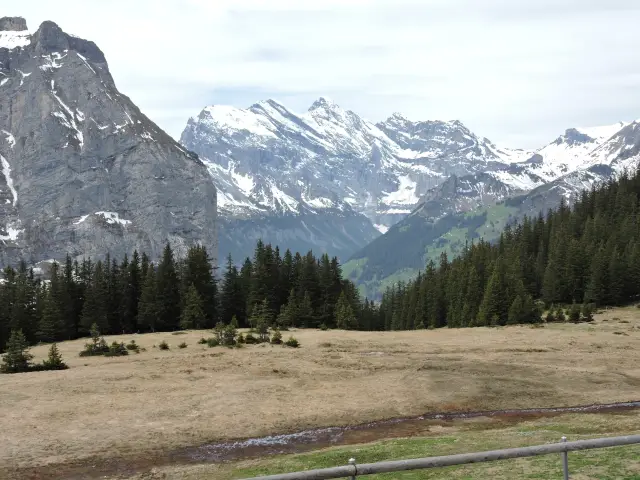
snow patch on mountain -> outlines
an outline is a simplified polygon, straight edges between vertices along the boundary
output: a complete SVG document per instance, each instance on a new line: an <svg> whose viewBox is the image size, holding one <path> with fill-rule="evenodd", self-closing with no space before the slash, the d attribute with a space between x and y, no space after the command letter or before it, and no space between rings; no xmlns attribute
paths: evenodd
<svg viewBox="0 0 640 480"><path fill-rule="evenodd" d="M27 31L0 31L0 48L5 48L11 50L16 48L20 48L25 47L29 45L31 41L31 34Z"/></svg>
<svg viewBox="0 0 640 480"><path fill-rule="evenodd" d="M0 161L2 165L2 172L5 178L5 181L12 194L13 199L12 204L14 208L17 204L18 198L18 194L15 188L13 180L11 176L11 168L9 163L4 156L0 155Z"/></svg>

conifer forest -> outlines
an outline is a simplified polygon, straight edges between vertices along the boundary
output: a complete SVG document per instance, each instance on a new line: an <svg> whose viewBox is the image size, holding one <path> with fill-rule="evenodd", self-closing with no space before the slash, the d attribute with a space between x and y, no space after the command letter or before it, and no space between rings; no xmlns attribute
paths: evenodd
<svg viewBox="0 0 640 480"><path fill-rule="evenodd" d="M361 330L407 330L425 328L484 326L589 319L595 306L626 304L640 296L640 173L636 172L582 193L571 209L564 202L556 209L509 225L493 245L482 240L469 243L462 254L453 260L442 254L437 264L431 260L417 279L388 288L379 303L361 298L354 283L344 278L337 258L281 251L258 241L254 255L239 266L229 257L218 280L205 247L191 247L184 258L177 258L169 244L156 264L143 253L133 252L130 257L100 261L67 259L62 264L52 263L46 281L36 277L26 263L4 269L0 293L0 351L4 350L12 331L21 331L27 343L54 342L88 336L94 323L103 334L206 329L234 321L240 328L266 323L277 327L330 328Z"/></svg>

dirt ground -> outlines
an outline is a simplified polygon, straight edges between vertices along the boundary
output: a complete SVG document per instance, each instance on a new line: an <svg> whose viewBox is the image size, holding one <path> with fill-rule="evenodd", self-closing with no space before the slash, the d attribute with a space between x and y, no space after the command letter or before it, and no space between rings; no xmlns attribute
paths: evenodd
<svg viewBox="0 0 640 480"><path fill-rule="evenodd" d="M514 327L395 332L291 331L301 343L301 349L264 345L233 349L197 345L198 339L209 334L201 331L106 337L108 342L134 340L147 351L118 358L80 358L78 354L86 340L61 343L60 350L70 370L0 376L0 471L124 456L133 457L216 441L295 431L312 427L353 424L379 419L442 411L560 406L640 400L640 309L631 307L598 314L593 324L547 325L543 328ZM37 360L45 358L48 346L32 348ZM166 339L172 349L164 352L153 346ZM183 341L189 345L184 350L176 347Z"/></svg>

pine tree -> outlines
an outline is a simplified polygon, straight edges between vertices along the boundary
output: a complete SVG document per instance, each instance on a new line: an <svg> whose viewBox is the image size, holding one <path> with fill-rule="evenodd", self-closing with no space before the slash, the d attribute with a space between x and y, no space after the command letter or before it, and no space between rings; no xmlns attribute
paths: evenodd
<svg viewBox="0 0 640 480"><path fill-rule="evenodd" d="M43 361L43 365L44 369L49 370L60 370L67 369L68 367L63 360L56 343L53 343L50 348L47 360Z"/></svg>
<svg viewBox="0 0 640 480"><path fill-rule="evenodd" d="M524 310L524 306L522 297L518 294L512 303L508 313L508 324L516 324L523 323L526 317L526 313Z"/></svg>
<svg viewBox="0 0 640 480"><path fill-rule="evenodd" d="M36 335L39 341L46 342L53 342L61 338L61 334L64 330L64 323L58 304L53 296L51 289L47 289L45 294L43 310L37 334Z"/></svg>
<svg viewBox="0 0 640 480"><path fill-rule="evenodd" d="M350 303L345 296L344 292L342 292L339 297L336 306L336 325L338 329L349 330L357 328L357 320L353 311L353 309Z"/></svg>
<svg viewBox="0 0 640 480"><path fill-rule="evenodd" d="M217 284L213 276L211 260L205 247L200 245L189 248L184 264L183 279L186 294L190 285L194 285L201 299L206 321L205 321L202 328L211 328L216 324L219 318L218 305L218 293Z"/></svg>
<svg viewBox="0 0 640 480"><path fill-rule="evenodd" d="M203 307L203 302L194 284L191 284L187 293L186 303L181 315L180 327L184 329L203 329L206 322L206 318Z"/></svg>
<svg viewBox="0 0 640 480"><path fill-rule="evenodd" d="M0 373L20 373L29 371L31 367L30 361L31 361L33 357L28 350L28 343L25 336L21 330L13 330L6 345L6 351L3 358L3 362L0 366Z"/></svg>
<svg viewBox="0 0 640 480"><path fill-rule="evenodd" d="M158 296L157 284L155 270L152 265L148 265L147 270L147 274L144 280L138 308L138 325L142 330L155 332L158 328L159 324L160 308Z"/></svg>
<svg viewBox="0 0 640 480"><path fill-rule="evenodd" d="M83 306L81 323L87 331L92 324L97 324L102 332L109 332L109 327L107 307L108 295L108 287L102 262L97 261L90 283L87 287L85 294L85 301Z"/></svg>
<svg viewBox="0 0 640 480"><path fill-rule="evenodd" d="M158 266L156 274L157 294L156 298L157 314L157 322L155 329L162 331L170 331L179 328L180 312L180 295L179 284L174 256L170 244L167 243L164 249L162 259Z"/></svg>

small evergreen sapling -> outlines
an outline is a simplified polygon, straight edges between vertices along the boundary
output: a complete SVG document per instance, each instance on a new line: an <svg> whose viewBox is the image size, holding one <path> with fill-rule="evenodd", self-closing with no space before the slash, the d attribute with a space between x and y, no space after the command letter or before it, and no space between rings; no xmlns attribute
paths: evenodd
<svg viewBox="0 0 640 480"><path fill-rule="evenodd" d="M292 335L285 343L286 346L289 347L294 348L298 348L300 345L297 339L295 339Z"/></svg>
<svg viewBox="0 0 640 480"><path fill-rule="evenodd" d="M65 364L59 351L56 343L53 343L50 348L47 360L43 360L43 370L62 370L70 368Z"/></svg>
<svg viewBox="0 0 640 480"><path fill-rule="evenodd" d="M28 344L26 338L21 330L13 330L9 339L6 345L6 352L3 358L3 362L0 366L0 373L20 373L29 371L32 366L30 362L34 356L30 354Z"/></svg>
<svg viewBox="0 0 640 480"><path fill-rule="evenodd" d="M271 338L271 343L274 344L279 345L283 343L281 331L277 328L273 330L273 334Z"/></svg>

